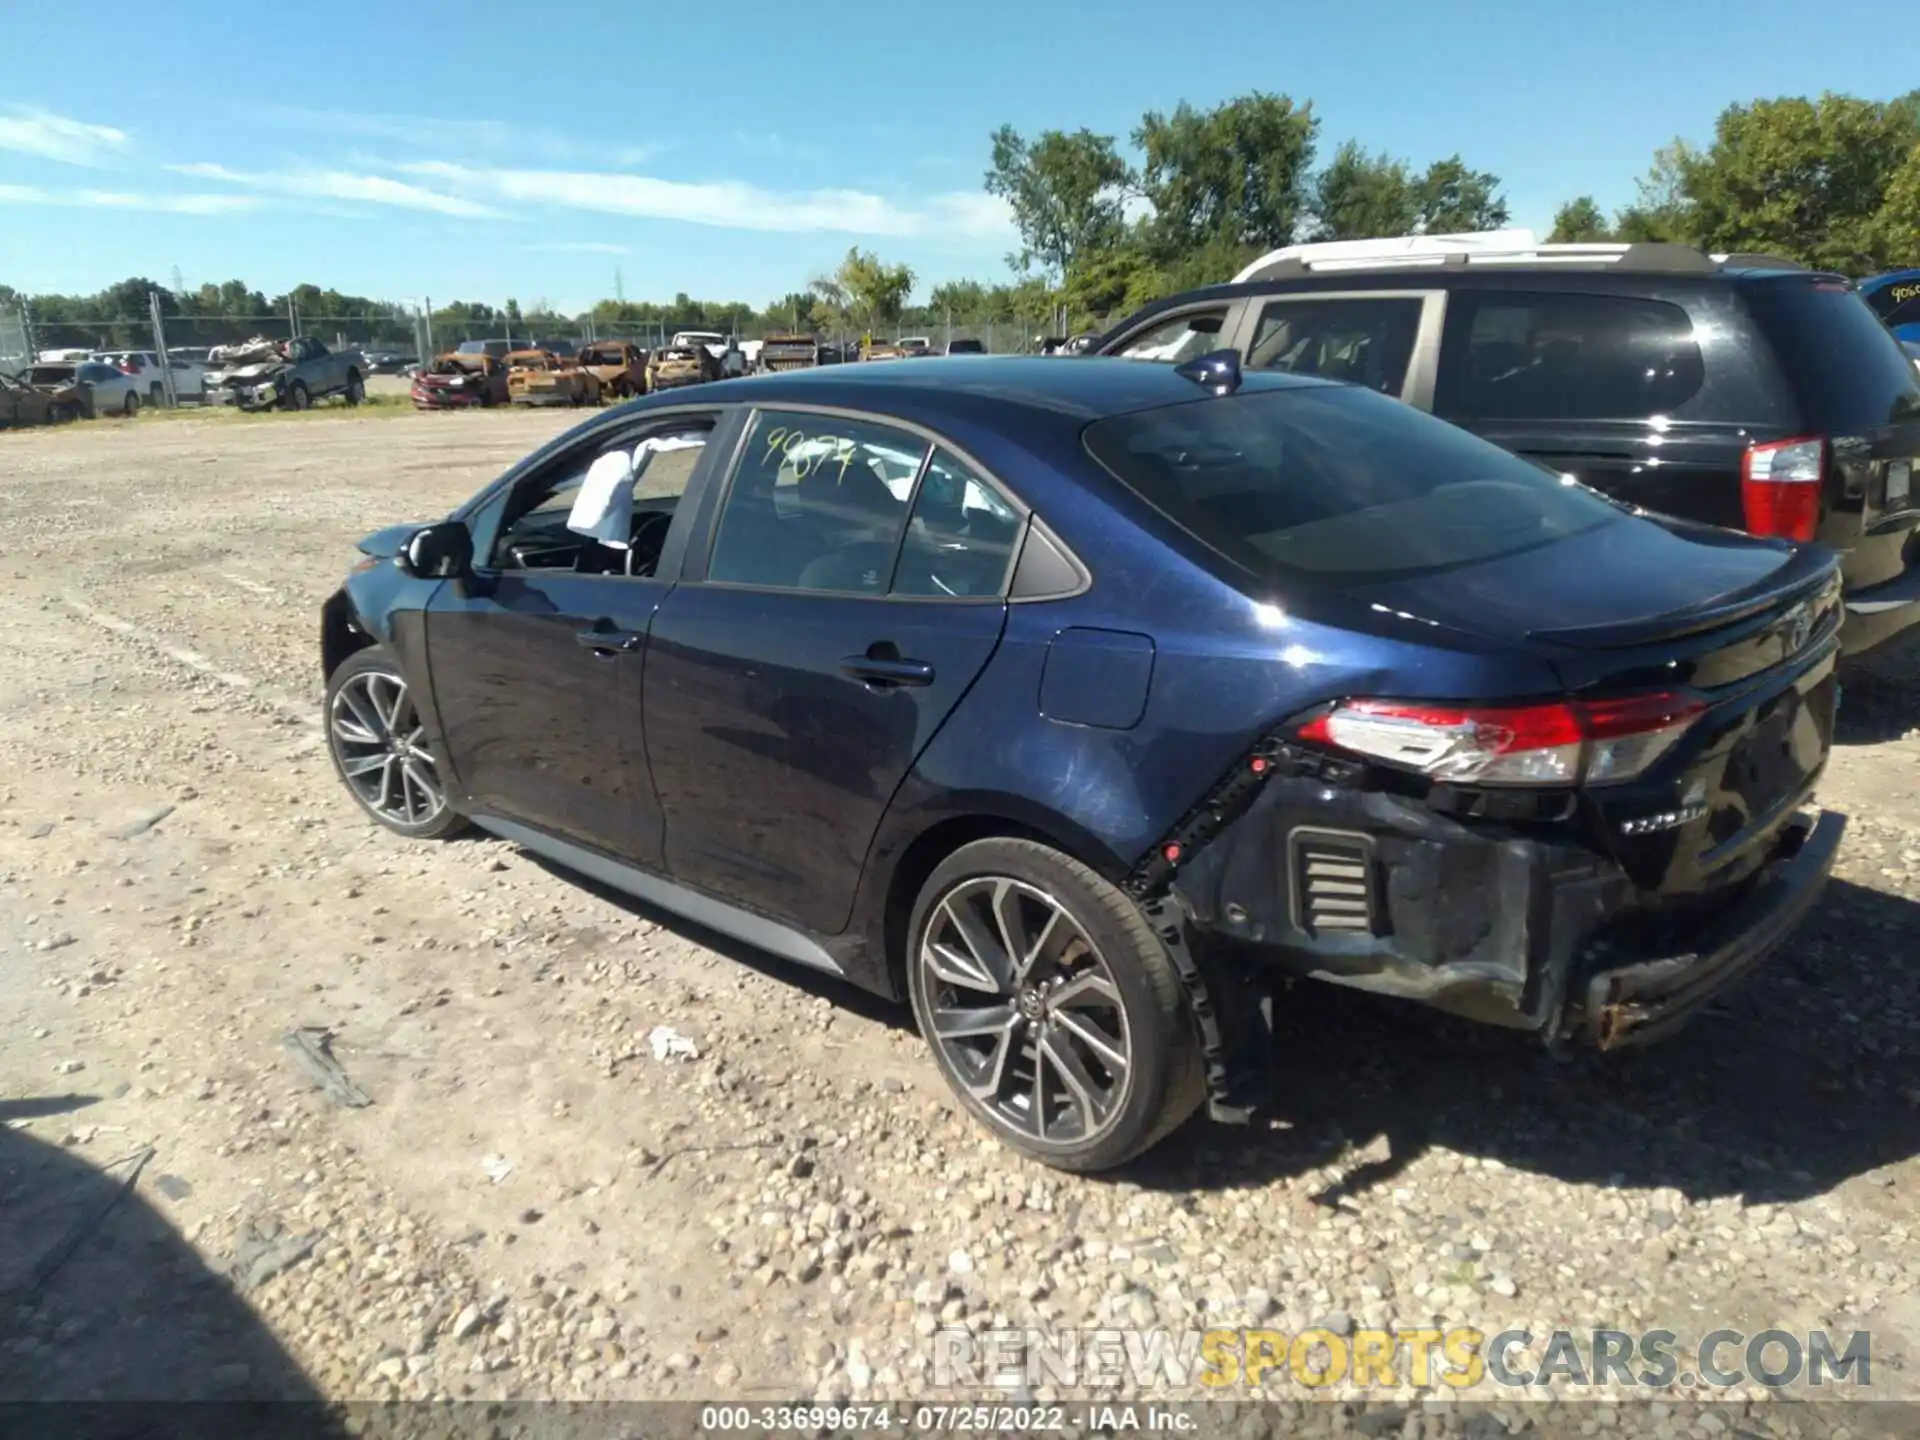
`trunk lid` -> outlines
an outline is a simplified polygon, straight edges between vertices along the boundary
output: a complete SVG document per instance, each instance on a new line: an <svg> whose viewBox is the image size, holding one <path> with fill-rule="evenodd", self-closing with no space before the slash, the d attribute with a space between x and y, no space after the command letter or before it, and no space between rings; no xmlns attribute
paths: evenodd
<svg viewBox="0 0 1920 1440"><path fill-rule="evenodd" d="M1573 698L1596 699L1658 691L1678 692L1706 706L1675 748L1637 780L1587 786L1580 800L1581 820L1593 843L1616 860L1642 889L1670 896L1697 894L1736 884L1763 862L1777 833L1808 795L1828 756L1838 691L1833 676L1841 611L1839 570L1834 555L1818 547L1793 547L1675 521L1638 517L1464 569L1355 592L1357 597L1460 630L1507 641L1548 661Z"/></svg>

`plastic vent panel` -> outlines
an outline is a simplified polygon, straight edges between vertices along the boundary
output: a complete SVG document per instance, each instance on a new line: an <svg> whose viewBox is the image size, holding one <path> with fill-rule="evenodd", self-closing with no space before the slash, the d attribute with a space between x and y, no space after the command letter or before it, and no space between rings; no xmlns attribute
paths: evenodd
<svg viewBox="0 0 1920 1440"><path fill-rule="evenodd" d="M1312 936L1375 935L1381 933L1373 848L1370 838L1358 833L1302 828L1294 830L1289 837L1289 862L1292 881L1293 916L1296 926Z"/></svg>

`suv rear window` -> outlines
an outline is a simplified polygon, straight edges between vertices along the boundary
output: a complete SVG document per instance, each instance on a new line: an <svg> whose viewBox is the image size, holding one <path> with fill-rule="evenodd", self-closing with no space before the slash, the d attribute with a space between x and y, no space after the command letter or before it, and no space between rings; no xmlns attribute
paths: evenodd
<svg viewBox="0 0 1920 1440"><path fill-rule="evenodd" d="M1811 281L1794 278L1753 283L1747 290L1749 301L1772 343L1772 349L1807 414L1808 428L1832 434L1850 434L1920 417L1920 377L1892 334L1858 295L1839 281Z"/></svg>
<svg viewBox="0 0 1920 1440"><path fill-rule="evenodd" d="M1196 538L1264 582L1283 580L1329 589L1437 572L1534 548L1625 517L1610 502L1488 442L1387 397L1355 388L1314 385L1210 399L1113 417L1090 425L1083 436L1088 451L1115 477Z"/></svg>
<svg viewBox="0 0 1920 1440"><path fill-rule="evenodd" d="M1436 394L1435 413L1477 420L1536 420L1640 419L1674 412L1699 392L1704 378L1703 360L1687 312L1678 305L1644 298L1601 294L1456 290L1451 298Z"/></svg>

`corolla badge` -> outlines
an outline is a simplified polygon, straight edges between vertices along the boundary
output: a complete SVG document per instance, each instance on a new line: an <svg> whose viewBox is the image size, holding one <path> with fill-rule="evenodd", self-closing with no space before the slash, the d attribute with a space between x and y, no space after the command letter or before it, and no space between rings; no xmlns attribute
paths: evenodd
<svg viewBox="0 0 1920 1440"><path fill-rule="evenodd" d="M1688 790L1677 807L1669 810L1624 821L1619 828L1624 836L1643 836L1679 828L1704 816L1708 810L1704 782L1695 782Z"/></svg>

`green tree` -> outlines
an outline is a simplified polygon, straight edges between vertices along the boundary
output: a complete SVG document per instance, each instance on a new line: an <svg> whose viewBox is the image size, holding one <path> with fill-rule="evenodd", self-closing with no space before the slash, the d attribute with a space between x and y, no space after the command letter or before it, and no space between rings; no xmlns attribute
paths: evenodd
<svg viewBox="0 0 1920 1440"><path fill-rule="evenodd" d="M933 288L926 308L943 322L950 316L954 323L969 325L979 323L989 318L985 313L988 297L986 287L976 280L947 281Z"/></svg>
<svg viewBox="0 0 1920 1440"><path fill-rule="evenodd" d="M1712 145L1680 156L1680 187L1694 236L1709 249L1777 252L1826 269L1880 269L1893 262L1882 214L1891 185L1920 141L1920 111L1912 96L1886 103L1827 93L1816 100L1792 97L1731 106L1719 116Z"/></svg>
<svg viewBox="0 0 1920 1440"><path fill-rule="evenodd" d="M1555 215L1553 228L1548 238L1550 243L1587 243L1610 241L1613 237L1604 214L1591 195L1582 195L1560 206Z"/></svg>
<svg viewBox="0 0 1920 1440"><path fill-rule="evenodd" d="M1420 219L1420 201L1405 163L1384 155L1371 156L1354 141L1343 142L1329 165L1316 176L1313 185L1314 239L1333 240L1398 236L1412 234Z"/></svg>
<svg viewBox="0 0 1920 1440"><path fill-rule="evenodd" d="M1148 111L1132 136L1143 156L1138 188L1154 209L1146 230L1153 255L1164 260L1216 241L1264 251L1291 243L1305 209L1318 126L1310 104L1297 106L1290 97L1254 91L1202 112L1182 101L1170 115Z"/></svg>
<svg viewBox="0 0 1920 1440"><path fill-rule="evenodd" d="M1123 195L1132 181L1131 171L1116 149L1114 139L1082 129L1076 132L1046 131L1029 143L1010 126L1003 126L992 136L992 160L984 182L988 193L1008 201L1024 245L1016 261L1022 269L1037 264L1056 279L1064 277L1077 255L1112 243L1121 232Z"/></svg>
<svg viewBox="0 0 1920 1440"><path fill-rule="evenodd" d="M874 253L851 247L834 276L843 308L858 320L861 328L869 334L898 322L914 282L914 273L904 265L885 265Z"/></svg>
<svg viewBox="0 0 1920 1440"><path fill-rule="evenodd" d="M1428 234L1459 234L1498 229L1507 223L1510 209L1498 192L1499 178L1490 172L1471 172L1457 154L1433 163L1412 186L1420 232Z"/></svg>
<svg viewBox="0 0 1920 1440"><path fill-rule="evenodd" d="M766 313L766 322L770 329L780 331L792 330L807 332L816 328L817 295L807 291L795 291L787 294L770 304Z"/></svg>

